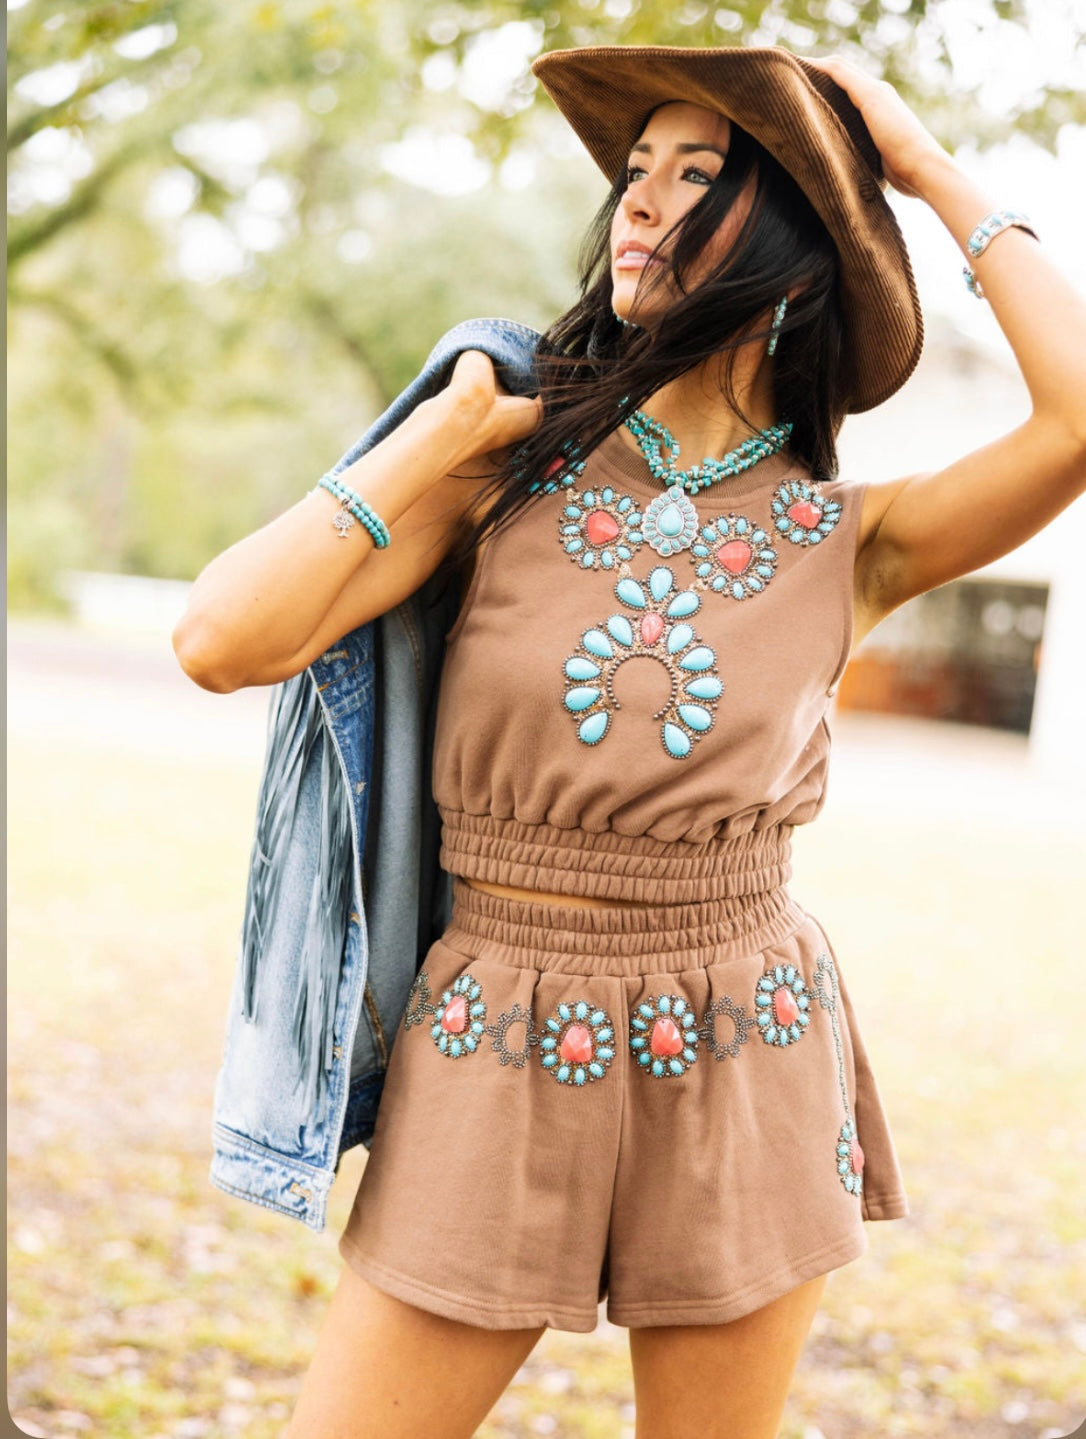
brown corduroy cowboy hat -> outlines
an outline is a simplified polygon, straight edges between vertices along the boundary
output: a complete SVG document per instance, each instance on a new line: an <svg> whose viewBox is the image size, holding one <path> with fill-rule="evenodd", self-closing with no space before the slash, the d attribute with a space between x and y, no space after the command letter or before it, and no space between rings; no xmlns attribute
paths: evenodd
<svg viewBox="0 0 1086 1439"><path fill-rule="evenodd" d="M687 101L723 114L753 136L795 178L826 226L838 249L847 346L852 360L851 412L870 410L899 389L915 368L923 344L923 321L910 261L899 225L882 191L886 183L879 154L861 115L844 90L819 68L783 49L772 47L697 48L642 46L601 46L550 52L535 59L532 69L610 182L619 175L652 110L669 101Z"/></svg>

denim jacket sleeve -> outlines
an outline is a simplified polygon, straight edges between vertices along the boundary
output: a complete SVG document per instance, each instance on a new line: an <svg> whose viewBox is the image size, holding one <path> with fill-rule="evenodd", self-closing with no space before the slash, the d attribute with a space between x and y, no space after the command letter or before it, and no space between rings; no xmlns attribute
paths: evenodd
<svg viewBox="0 0 1086 1439"><path fill-rule="evenodd" d="M328 1193L344 1150L371 1140L389 1055L418 965L449 919L451 882L439 867L439 821L431 790L433 733L444 638L459 605L459 587L430 580L394 609L346 635L301 674L273 689L240 946L214 1100L211 1183L228 1192L299 1219L318 1232L325 1227ZM386 436L420 403L443 388L457 356L469 347L489 353L507 390L531 394L537 332L508 320L479 318L454 327L438 341L418 375L332 468L338 474Z"/></svg>

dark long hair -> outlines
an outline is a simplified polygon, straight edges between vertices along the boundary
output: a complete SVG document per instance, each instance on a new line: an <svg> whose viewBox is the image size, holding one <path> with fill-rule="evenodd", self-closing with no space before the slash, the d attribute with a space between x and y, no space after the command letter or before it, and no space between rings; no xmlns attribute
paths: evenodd
<svg viewBox="0 0 1086 1439"><path fill-rule="evenodd" d="M612 219L627 185L624 168L587 232L580 254L580 300L548 329L538 344L535 362L544 412L537 430L513 449L480 494L486 513L464 525L437 574L443 577L458 569L480 539L510 521L534 496L530 487L571 442L584 457L655 391L717 354L722 356L721 393L754 434L757 430L738 405L733 388L734 356L739 344L770 335L763 318L791 287L801 283L803 291L789 302L773 362L773 391L776 416L794 423L788 450L820 481L837 476L836 437L845 415L852 380L847 370L835 245L813 207L789 173L752 137L733 123L725 163L706 191L659 244L658 253L674 238L667 267L679 296L653 333L620 323L612 309L610 235ZM726 254L705 279L689 290L684 280L754 172L757 186L749 215ZM652 267L665 280L663 265Z"/></svg>

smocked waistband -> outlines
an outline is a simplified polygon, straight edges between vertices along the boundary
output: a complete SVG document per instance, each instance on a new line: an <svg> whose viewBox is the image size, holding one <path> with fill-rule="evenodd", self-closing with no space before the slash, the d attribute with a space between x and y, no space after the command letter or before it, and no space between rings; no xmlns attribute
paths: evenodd
<svg viewBox="0 0 1086 1439"><path fill-rule="evenodd" d="M747 956L783 942L807 920L806 912L783 890L698 904L663 904L643 908L568 906L542 901L524 901L475 889L454 877L452 914L441 941L472 958L488 958L519 967L584 974L625 975L684 971Z"/></svg>
<svg viewBox="0 0 1086 1439"><path fill-rule="evenodd" d="M442 824L440 864L448 873L491 883L580 897L649 902L655 904L700 903L774 891L791 879L791 826L779 826L699 843L660 840L608 831L594 832L469 813L438 806Z"/></svg>

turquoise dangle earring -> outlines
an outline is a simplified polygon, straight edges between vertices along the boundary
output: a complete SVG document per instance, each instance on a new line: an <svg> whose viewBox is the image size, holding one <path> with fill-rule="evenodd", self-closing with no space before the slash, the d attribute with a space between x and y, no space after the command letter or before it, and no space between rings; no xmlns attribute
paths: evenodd
<svg viewBox="0 0 1086 1439"><path fill-rule="evenodd" d="M777 345L781 327L787 309L788 299L786 294L778 304L775 310L771 330L771 335L767 349L768 356L774 355Z"/></svg>

